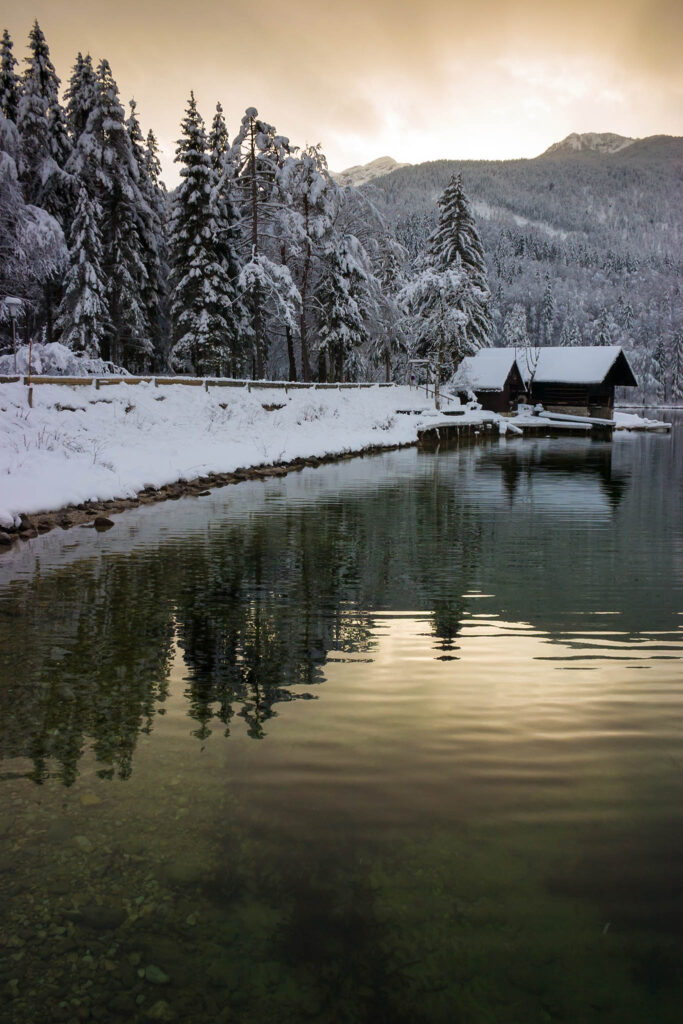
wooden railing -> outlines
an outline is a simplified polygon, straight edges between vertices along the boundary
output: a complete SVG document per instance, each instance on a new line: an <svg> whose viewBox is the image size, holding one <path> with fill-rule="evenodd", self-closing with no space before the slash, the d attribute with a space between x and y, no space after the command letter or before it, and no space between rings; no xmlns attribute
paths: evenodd
<svg viewBox="0 0 683 1024"><path fill-rule="evenodd" d="M359 389L376 387L385 388L398 386L393 382L328 383L288 381L260 381L223 378L207 378L140 376L110 376L76 377L39 375L0 375L0 383L22 383L29 386L47 384L74 386L94 386L97 390L102 387L122 384L133 385L141 383L150 383L156 386L179 385L203 387L207 390L211 387L222 387L245 388L249 391L256 389L282 389L286 392L291 389Z"/></svg>

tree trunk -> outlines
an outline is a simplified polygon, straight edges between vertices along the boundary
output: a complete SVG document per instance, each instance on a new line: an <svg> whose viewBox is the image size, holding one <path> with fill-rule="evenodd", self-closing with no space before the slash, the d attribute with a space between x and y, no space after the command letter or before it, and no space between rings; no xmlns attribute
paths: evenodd
<svg viewBox="0 0 683 1024"><path fill-rule="evenodd" d="M286 330L286 335L287 351L289 363L289 381L297 381L297 371L295 357L292 334L291 328L287 325Z"/></svg>
<svg viewBox="0 0 683 1024"><path fill-rule="evenodd" d="M308 196L304 194L304 228L306 239L306 244L302 277L301 298L302 302L300 322L301 356L303 380L307 382L311 380L311 372L308 345L306 314L306 308L309 272L311 260L311 248L309 232L309 209Z"/></svg>
<svg viewBox="0 0 683 1024"><path fill-rule="evenodd" d="M256 258L259 254L258 245L258 194L255 163L256 150L255 145L255 126L252 118L250 128L250 172L251 176L252 258ZM254 376L260 379L264 374L264 361L260 291L257 284L254 289L253 296L253 317L255 358L254 365Z"/></svg>
<svg viewBox="0 0 683 1024"><path fill-rule="evenodd" d="M327 381L327 365L325 352L321 350L318 354L318 378L319 382L323 383Z"/></svg>
<svg viewBox="0 0 683 1024"><path fill-rule="evenodd" d="M388 348L385 351L385 379L388 384L391 380L391 365L390 352Z"/></svg>

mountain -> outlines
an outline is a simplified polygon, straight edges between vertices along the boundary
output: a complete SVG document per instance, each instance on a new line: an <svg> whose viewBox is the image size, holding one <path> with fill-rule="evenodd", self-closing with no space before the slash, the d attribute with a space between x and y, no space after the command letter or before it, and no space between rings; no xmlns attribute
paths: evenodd
<svg viewBox="0 0 683 1024"><path fill-rule="evenodd" d="M638 140L612 133L572 133L563 140L551 145L540 157L565 156L574 153L583 153L614 154L630 146Z"/></svg>
<svg viewBox="0 0 683 1024"><path fill-rule="evenodd" d="M340 185L345 186L351 185L357 187L365 184L374 179L391 173L396 170L412 165L405 163L399 163L389 156L385 156L376 159L364 165L356 165L337 173L331 172L332 176Z"/></svg>
<svg viewBox="0 0 683 1024"><path fill-rule="evenodd" d="M590 136L592 148L571 136L539 158L496 161L442 160L410 165L370 181L362 189L381 213L381 221L406 250L409 262L420 256L437 221L436 201L454 173L460 173L484 244L498 344L507 344L505 322L516 304L524 309L529 335L556 344L623 344L646 393L666 398L666 376L676 338L683 336L683 300L680 287L683 245L683 137L656 136L631 141L615 135Z"/></svg>

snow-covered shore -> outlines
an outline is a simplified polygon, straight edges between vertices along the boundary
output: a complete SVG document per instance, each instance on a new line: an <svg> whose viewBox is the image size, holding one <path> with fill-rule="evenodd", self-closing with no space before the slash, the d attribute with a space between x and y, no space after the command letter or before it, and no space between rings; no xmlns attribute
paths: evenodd
<svg viewBox="0 0 683 1024"><path fill-rule="evenodd" d="M158 488L171 483L233 470L415 442L423 416L401 414L398 410L429 410L434 405L421 393L405 387L338 390L248 390L244 388L204 388L178 385L157 388L147 383L110 385L97 390L94 386L40 385L33 389L33 408L28 408L27 389L21 384L0 384L0 527L11 529L19 524L20 516L90 502L132 497L147 487ZM267 412L264 406L283 406Z"/></svg>

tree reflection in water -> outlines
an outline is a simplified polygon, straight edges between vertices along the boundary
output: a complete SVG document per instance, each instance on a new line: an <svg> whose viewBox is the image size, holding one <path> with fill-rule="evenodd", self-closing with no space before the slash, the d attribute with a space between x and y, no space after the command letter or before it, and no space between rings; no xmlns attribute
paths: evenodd
<svg viewBox="0 0 683 1024"><path fill-rule="evenodd" d="M590 599L589 581L602 602L615 555L603 542L585 551L575 550L567 536L567 514L619 515L630 476L612 467L612 447L582 442L571 445L540 441L515 447L482 449L463 462L458 453L414 458L410 475L381 477L301 504L281 502L232 519L227 516L203 530L189 529L187 517L176 536L157 535L150 543L18 579L0 591L0 660L5 685L0 689L0 751L4 758L30 757L33 779L38 783L54 772L67 786L74 782L84 750L91 745L103 777L130 777L137 737L152 730L155 716L163 713L174 650L180 650L186 667L186 698L196 737L204 744L216 723L227 737L241 718L250 737L261 740L281 704L316 697L330 651L372 655L377 639L375 612L428 612L437 658L456 658L462 622L474 610L468 595L473 588L496 593L496 610L514 621L531 621L552 631L559 605L564 616ZM529 553L522 565L503 556L511 530L522 536ZM608 607L620 601L628 618L628 595L609 593ZM627 527L620 534L628 547ZM640 610L632 628L640 627Z"/></svg>

